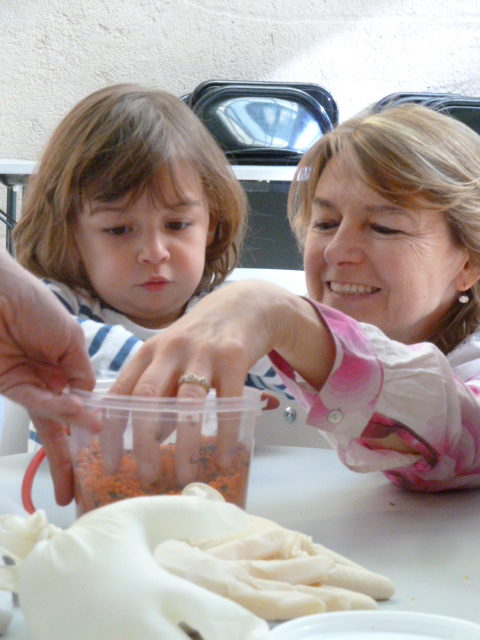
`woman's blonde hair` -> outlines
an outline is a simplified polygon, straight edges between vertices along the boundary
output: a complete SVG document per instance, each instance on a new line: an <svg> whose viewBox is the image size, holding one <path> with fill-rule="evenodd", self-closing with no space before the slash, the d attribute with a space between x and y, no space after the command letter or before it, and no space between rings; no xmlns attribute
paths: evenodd
<svg viewBox="0 0 480 640"><path fill-rule="evenodd" d="M77 290L84 289L95 295L76 247L74 219L89 198L108 202L129 194L133 199L147 190L162 198L155 181L159 168L166 167L171 175L174 187L180 193L181 187L176 180L175 168L182 162L198 172L208 201L211 226L215 229L214 239L206 249L205 270L196 292L209 290L224 280L237 264L246 225L247 213L246 197L222 150L201 122L181 100L164 91L147 89L131 84L120 84L107 87L93 93L77 104L58 125L44 151L36 171L29 180L21 218L14 230L17 260L26 268L38 276L58 280Z"/></svg>
<svg viewBox="0 0 480 640"><path fill-rule="evenodd" d="M413 209L427 206L445 215L455 243L467 249L471 265L480 269L480 137L469 127L450 116L413 104L405 104L388 108L378 113L369 113L349 119L319 140L303 157L297 168L289 196L289 219L299 244L303 248L311 214L311 205L319 178L328 161L334 156L340 153L347 157L367 186L383 197L398 205ZM445 354L478 329L480 321L480 285L477 281L468 292L469 303L456 302L430 338Z"/></svg>

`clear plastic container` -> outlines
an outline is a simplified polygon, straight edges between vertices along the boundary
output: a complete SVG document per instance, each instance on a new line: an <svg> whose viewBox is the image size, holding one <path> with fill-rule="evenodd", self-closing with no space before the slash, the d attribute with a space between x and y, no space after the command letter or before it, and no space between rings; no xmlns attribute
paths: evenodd
<svg viewBox="0 0 480 640"><path fill-rule="evenodd" d="M243 397L231 398L217 398L211 391L205 400L170 398L151 398L107 394L112 381L98 384L94 392L72 391L82 399L88 409L98 412L101 417L102 429L97 435L75 426L71 426L71 444L74 468L75 496L78 515L100 506L125 498L143 495L178 494L188 484L195 482L206 483L221 493L226 500L245 508L256 418L262 407L261 393L253 389L245 388Z"/></svg>

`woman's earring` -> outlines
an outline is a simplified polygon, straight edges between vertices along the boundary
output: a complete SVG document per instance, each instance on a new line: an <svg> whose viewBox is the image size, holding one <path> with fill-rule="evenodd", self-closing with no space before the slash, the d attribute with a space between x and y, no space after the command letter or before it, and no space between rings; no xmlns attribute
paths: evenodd
<svg viewBox="0 0 480 640"><path fill-rule="evenodd" d="M466 294L464 293L459 296L458 300L461 304L465 304L469 302L469 296Z"/></svg>

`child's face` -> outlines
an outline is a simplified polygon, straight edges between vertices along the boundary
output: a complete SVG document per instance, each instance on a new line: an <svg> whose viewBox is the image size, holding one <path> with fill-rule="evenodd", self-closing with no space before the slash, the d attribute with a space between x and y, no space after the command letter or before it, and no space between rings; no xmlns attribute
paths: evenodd
<svg viewBox="0 0 480 640"><path fill-rule="evenodd" d="M199 175L188 166L177 166L176 178L182 197L180 201L167 169L160 170L158 176L166 204L161 204L147 193L130 203L127 196L110 203L91 200L77 216L76 233L78 249L93 287L102 300L137 324L149 328L160 328L166 326L182 315L186 304L196 289L203 274L206 248L213 236L214 230L210 228L208 204Z"/></svg>

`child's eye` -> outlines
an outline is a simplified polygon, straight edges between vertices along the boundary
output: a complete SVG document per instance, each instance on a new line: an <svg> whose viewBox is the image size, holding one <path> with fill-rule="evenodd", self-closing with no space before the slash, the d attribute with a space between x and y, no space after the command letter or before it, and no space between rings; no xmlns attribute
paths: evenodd
<svg viewBox="0 0 480 640"><path fill-rule="evenodd" d="M183 230L190 226L191 223L186 221L170 221L166 223L166 228L174 231L178 231Z"/></svg>
<svg viewBox="0 0 480 640"><path fill-rule="evenodd" d="M104 232L109 235L115 236L119 236L123 235L128 232L129 228L128 226L123 225L121 226L117 226L103 229Z"/></svg>

